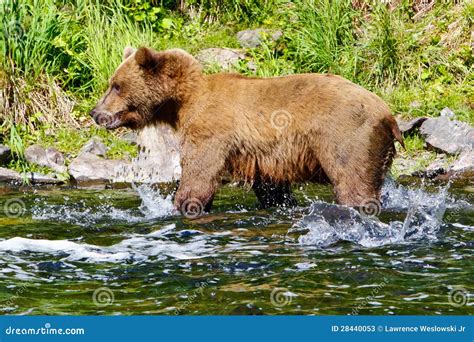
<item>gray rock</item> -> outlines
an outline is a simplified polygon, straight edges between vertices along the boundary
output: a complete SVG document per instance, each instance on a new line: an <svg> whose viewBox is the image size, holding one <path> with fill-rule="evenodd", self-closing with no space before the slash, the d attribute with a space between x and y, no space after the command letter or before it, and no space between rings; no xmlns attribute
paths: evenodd
<svg viewBox="0 0 474 342"><path fill-rule="evenodd" d="M416 171L411 175L415 176L428 178L430 179L446 173L448 168L448 162L445 155L440 155L423 170Z"/></svg>
<svg viewBox="0 0 474 342"><path fill-rule="evenodd" d="M22 178L21 174L13 170L8 169L6 168L0 167L0 182L5 182L20 181L23 179Z"/></svg>
<svg viewBox="0 0 474 342"><path fill-rule="evenodd" d="M158 183L175 181L179 179L181 174L180 159L180 151L179 136L168 125L162 124L159 124L146 127L138 132L137 141L139 148L139 154L131 163L118 170L116 175L112 181L128 183L134 182L139 183L150 183L154 184Z"/></svg>
<svg viewBox="0 0 474 342"><path fill-rule="evenodd" d="M4 165L8 163L11 158L11 152L10 148L4 145L0 144L0 165Z"/></svg>
<svg viewBox="0 0 474 342"><path fill-rule="evenodd" d="M239 61L245 59L245 55L239 51L234 49L222 48L208 48L200 51L195 57L205 66L209 66L216 65L223 69L229 69L234 66L238 65Z"/></svg>
<svg viewBox="0 0 474 342"><path fill-rule="evenodd" d="M69 173L77 182L104 182L111 181L117 171L127 165L127 162L120 160L114 160L104 159L94 154L87 152L83 152L69 164Z"/></svg>
<svg viewBox="0 0 474 342"><path fill-rule="evenodd" d="M54 175L45 175L40 173L32 172L24 173L22 174L16 171L1 167L0 168L0 182L8 182L21 183L25 180L29 180L31 184L59 184L64 182L54 177Z"/></svg>
<svg viewBox="0 0 474 342"><path fill-rule="evenodd" d="M247 68L254 73L256 73L257 69L257 63L254 61L249 61L247 64Z"/></svg>
<svg viewBox="0 0 474 342"><path fill-rule="evenodd" d="M46 149L39 145L36 144L29 147L25 150L25 156L26 160L32 163L42 166L48 167L59 173L65 172L66 170L65 162L64 157L59 151L54 148L48 148Z"/></svg>
<svg viewBox="0 0 474 342"><path fill-rule="evenodd" d="M474 151L472 150L466 150L461 153L458 158L452 165L449 170L456 173L472 170L474 170Z"/></svg>
<svg viewBox="0 0 474 342"><path fill-rule="evenodd" d="M137 132L135 131L128 131L126 132L120 136L120 140L121 139L133 145L136 145L137 143Z"/></svg>
<svg viewBox="0 0 474 342"><path fill-rule="evenodd" d="M237 33L237 38L242 47L247 48L254 48L259 46L265 41L270 41L274 42L281 38L283 34L282 31L278 30L275 31L271 30L258 28L253 30L244 30Z"/></svg>
<svg viewBox="0 0 474 342"><path fill-rule="evenodd" d="M408 134L412 132L416 129L420 127L427 118L425 117L418 117L411 120L407 121L406 121L400 118L397 118L397 123L401 132L405 134Z"/></svg>
<svg viewBox="0 0 474 342"><path fill-rule="evenodd" d="M59 184L64 183L63 181L58 179L53 175L49 174L47 175L40 173L35 172L31 172L26 174L28 180L33 184L45 184L43 185L50 184Z"/></svg>
<svg viewBox="0 0 474 342"><path fill-rule="evenodd" d="M442 109L440 113L440 116L443 116L451 118L455 116L455 113L448 107L446 107Z"/></svg>
<svg viewBox="0 0 474 342"><path fill-rule="evenodd" d="M82 148L79 154L86 153L90 153L98 156L105 157L108 150L108 149L99 138L93 138L87 142Z"/></svg>
<svg viewBox="0 0 474 342"><path fill-rule="evenodd" d="M426 143L435 149L451 154L455 154L465 150L474 149L474 129L466 123L454 120L450 120L448 117L440 117L438 118L429 118L421 125L420 130L421 134L425 137Z"/></svg>

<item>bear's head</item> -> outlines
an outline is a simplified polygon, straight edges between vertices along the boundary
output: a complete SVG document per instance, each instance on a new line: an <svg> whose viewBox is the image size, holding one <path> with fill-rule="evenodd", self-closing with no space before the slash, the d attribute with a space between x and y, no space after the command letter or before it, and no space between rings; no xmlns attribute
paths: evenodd
<svg viewBox="0 0 474 342"><path fill-rule="evenodd" d="M150 48L142 47L136 50L127 46L123 54L123 61L109 80L109 88L90 113L96 123L108 129L114 129L119 127L140 128L155 120L170 121L169 114L175 112L177 107L186 100L186 96L191 93L190 88L196 85L192 84L202 76L200 64L190 55L181 49L175 49L158 52Z"/></svg>

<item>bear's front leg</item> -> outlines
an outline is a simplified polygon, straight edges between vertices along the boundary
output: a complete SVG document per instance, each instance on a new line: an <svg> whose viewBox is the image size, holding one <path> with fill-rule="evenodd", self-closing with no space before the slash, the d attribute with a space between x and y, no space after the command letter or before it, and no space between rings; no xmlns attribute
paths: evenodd
<svg viewBox="0 0 474 342"><path fill-rule="evenodd" d="M185 146L182 151L181 161L182 173L180 183L176 193L174 203L176 208L185 216L189 218L194 218L199 216L204 212L210 211L214 195L218 187L220 180L220 174L224 166L225 158L224 152L215 148L216 145L209 142L200 146L192 145Z"/></svg>

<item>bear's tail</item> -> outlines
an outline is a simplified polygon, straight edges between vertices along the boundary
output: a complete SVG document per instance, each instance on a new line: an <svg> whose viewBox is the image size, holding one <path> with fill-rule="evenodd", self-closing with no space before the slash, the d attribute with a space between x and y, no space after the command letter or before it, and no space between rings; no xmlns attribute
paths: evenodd
<svg viewBox="0 0 474 342"><path fill-rule="evenodd" d="M403 148L404 150L405 148L405 146L403 138L400 130L396 121L393 117L394 116L390 116L389 119L390 129L394 137L400 144Z"/></svg>

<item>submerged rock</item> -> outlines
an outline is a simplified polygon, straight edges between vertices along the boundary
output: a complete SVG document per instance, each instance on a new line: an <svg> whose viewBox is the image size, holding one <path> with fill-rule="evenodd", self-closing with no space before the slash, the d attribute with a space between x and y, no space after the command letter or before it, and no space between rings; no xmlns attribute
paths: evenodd
<svg viewBox="0 0 474 342"><path fill-rule="evenodd" d="M222 69L230 69L234 66L238 65L239 61L245 59L245 55L238 50L225 48L208 48L200 51L195 57L205 66L209 66L216 65Z"/></svg>
<svg viewBox="0 0 474 342"><path fill-rule="evenodd" d="M273 42L279 40L283 35L282 31L278 30L271 30L259 28L252 30L244 30L237 33L237 38L241 46L245 48L254 48L259 46L265 41L271 41Z"/></svg>
<svg viewBox="0 0 474 342"><path fill-rule="evenodd" d="M420 130L421 134L425 137L426 143L435 149L451 154L454 154L474 148L474 128L466 123L454 120L450 120L449 118L444 116L445 117L433 118L429 118L421 125Z"/></svg>
<svg viewBox="0 0 474 342"><path fill-rule="evenodd" d="M102 158L94 154L87 152L85 152L80 154L77 158L73 160L69 166L69 173L77 182L106 182L112 180L117 170L126 166L127 162L120 160L111 160Z"/></svg>
<svg viewBox="0 0 474 342"><path fill-rule="evenodd" d="M26 160L30 162L41 166L48 167L59 173L64 173L67 169L65 165L65 161L64 157L61 152L54 148L48 148L46 149L39 145L36 144L29 147L25 150L25 156Z"/></svg>
<svg viewBox="0 0 474 342"><path fill-rule="evenodd" d="M0 144L0 165L4 165L8 163L11 158L11 149L7 146Z"/></svg>

